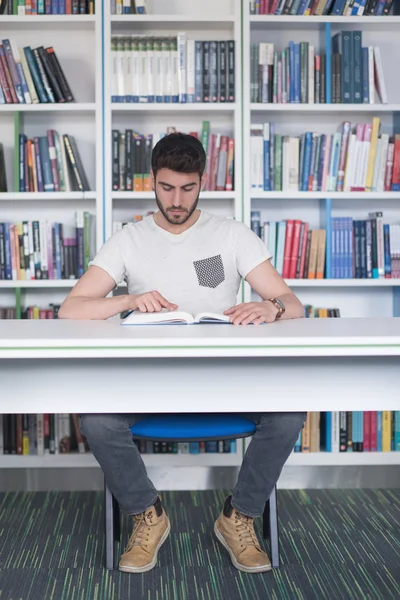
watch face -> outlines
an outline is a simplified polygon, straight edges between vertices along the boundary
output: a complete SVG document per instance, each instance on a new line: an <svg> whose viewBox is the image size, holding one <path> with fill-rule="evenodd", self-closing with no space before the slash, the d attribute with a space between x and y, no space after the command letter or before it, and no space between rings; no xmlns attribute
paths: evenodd
<svg viewBox="0 0 400 600"><path fill-rule="evenodd" d="M280 307L282 311L285 311L285 306L284 304L280 299L276 298L275 300L276 302Z"/></svg>

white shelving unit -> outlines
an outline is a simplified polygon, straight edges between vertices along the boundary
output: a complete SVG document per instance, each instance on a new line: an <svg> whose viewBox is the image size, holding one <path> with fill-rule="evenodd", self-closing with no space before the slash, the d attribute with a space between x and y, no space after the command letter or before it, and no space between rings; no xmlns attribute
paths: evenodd
<svg viewBox="0 0 400 600"><path fill-rule="evenodd" d="M76 210L86 210L96 215L97 247L102 243L103 220L102 195L102 84L103 78L102 55L102 21L100 10L98 15L88 15L0 16L0 39L9 38L19 47L29 45L33 48L40 46L53 46L64 71L75 99L74 103L52 104L24 104L0 105L0 121L1 141L4 145L8 193L0 193L0 220L15 222L26 220L46 219L74 226ZM18 148L13 149L17 132L24 132L30 137L46 134L47 129L55 129L59 134L68 133L75 137L91 188L90 192L20 193L15 180L15 170ZM38 304L44 306L50 302L61 303L73 281L0 281L0 305L11 306L15 304L14 290L23 289L22 305Z"/></svg>
<svg viewBox="0 0 400 600"><path fill-rule="evenodd" d="M300 219L309 222L311 228L324 227L325 201L331 200L332 216L351 216L355 219L365 219L370 211L383 210L385 222L398 222L400 214L398 209L400 194L396 192L373 193L309 192L252 191L250 177L250 123L275 122L277 134L299 135L307 131L313 131L333 133L344 119L353 123L371 121L374 115L380 116L382 131L392 133L398 122L395 117L400 114L400 85L397 79L390 76L397 60L393 48L397 47L400 28L400 17L320 17L255 15L249 16L248 0L243 0L243 154L243 198L245 222L250 225L251 209L261 211L262 220ZM389 104L259 104L250 102L250 42L273 42L276 50L283 50L290 42L308 41L318 49L324 49L325 26L329 22L332 36L342 30L361 30L363 35L363 46L375 44L380 47L384 66L384 73L388 92ZM296 288L296 292L304 303L325 307L339 307L343 317L384 315L389 316L398 314L397 286L398 280L289 280L289 285ZM245 299L256 298L247 285Z"/></svg>
<svg viewBox="0 0 400 600"><path fill-rule="evenodd" d="M217 4L211 0L187 2L179 0L169 5L162 0L153 0L149 6L149 15L110 15L110 2L105 5L104 41L106 66L104 76L105 102L105 150L106 164L111 165L111 129L123 130L128 127L144 133L158 133L165 132L168 126L175 126L178 131L201 131L202 120L209 120L211 132L227 133L235 137L235 173L234 192L206 192L201 195L200 205L206 210L213 211L225 216L233 216L238 219L242 218L240 197L236 192L241 186L241 4L232 0L219 0ZM236 50L235 58L236 78L235 84L236 102L232 103L154 104L112 103L110 78L111 62L111 35L128 34L160 36L172 35L179 32L186 32L187 39L210 40L234 39ZM105 172L105 229L104 234L107 239L111 234L113 221L121 221L130 220L134 214L142 214L157 209L153 193L111 192L111 166Z"/></svg>

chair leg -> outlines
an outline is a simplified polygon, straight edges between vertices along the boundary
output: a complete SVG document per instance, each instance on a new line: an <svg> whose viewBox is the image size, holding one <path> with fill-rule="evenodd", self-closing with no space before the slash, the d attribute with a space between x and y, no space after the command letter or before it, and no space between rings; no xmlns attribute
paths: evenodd
<svg viewBox="0 0 400 600"><path fill-rule="evenodd" d="M264 538L270 537L271 564L273 568L279 568L279 528L278 519L277 496L277 491L275 486L267 502L266 503L263 515L263 534Z"/></svg>
<svg viewBox="0 0 400 600"><path fill-rule="evenodd" d="M105 514L105 566L107 570L114 570L114 522L113 499L112 493L105 478L105 508L104 506Z"/></svg>
<svg viewBox="0 0 400 600"><path fill-rule="evenodd" d="M113 512L114 534L114 540L119 542L120 540L120 535L121 531L120 526L120 510L119 505L115 497L113 496L112 495L113 505Z"/></svg>

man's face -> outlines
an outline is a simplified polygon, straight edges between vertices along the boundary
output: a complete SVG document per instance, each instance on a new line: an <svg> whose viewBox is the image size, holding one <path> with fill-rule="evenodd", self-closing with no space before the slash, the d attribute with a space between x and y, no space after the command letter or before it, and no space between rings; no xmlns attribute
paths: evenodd
<svg viewBox="0 0 400 600"><path fill-rule="evenodd" d="M182 225L188 220L195 210L197 206L201 189L204 184L205 176L201 178L198 173L179 173L165 168L158 171L155 180L153 176L153 186L155 193L157 205L164 218L171 224L176 225Z"/></svg>

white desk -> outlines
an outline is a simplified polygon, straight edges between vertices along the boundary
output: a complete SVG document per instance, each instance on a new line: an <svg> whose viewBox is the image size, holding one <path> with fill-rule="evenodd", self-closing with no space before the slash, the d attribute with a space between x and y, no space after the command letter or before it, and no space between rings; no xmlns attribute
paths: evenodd
<svg viewBox="0 0 400 600"><path fill-rule="evenodd" d="M400 410L400 319L383 319L305 319L278 322L270 325L242 327L220 325L121 327L118 321L0 321L0 413L165 412L281 411L370 410Z"/></svg>

